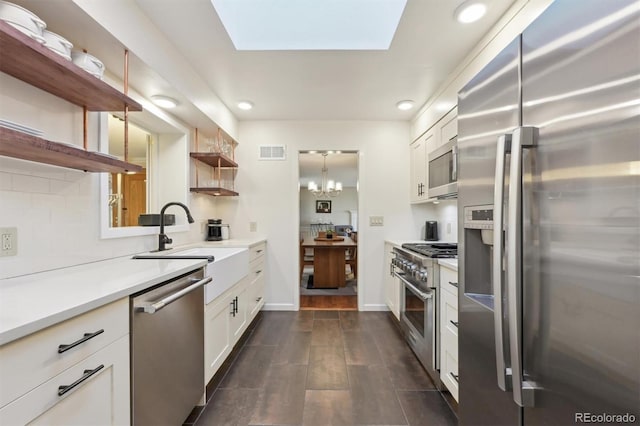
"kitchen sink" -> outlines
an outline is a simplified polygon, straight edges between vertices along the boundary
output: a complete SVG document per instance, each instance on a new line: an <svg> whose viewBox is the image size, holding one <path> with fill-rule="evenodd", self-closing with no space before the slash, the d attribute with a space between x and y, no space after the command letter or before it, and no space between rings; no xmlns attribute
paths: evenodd
<svg viewBox="0 0 640 426"><path fill-rule="evenodd" d="M209 303L243 278L249 273L249 250L245 248L211 247L203 247L181 250L173 250L169 253L156 252L151 254L137 255L132 258L137 259L207 259L209 262L206 268L205 275L213 277L213 281L205 286L205 303Z"/></svg>

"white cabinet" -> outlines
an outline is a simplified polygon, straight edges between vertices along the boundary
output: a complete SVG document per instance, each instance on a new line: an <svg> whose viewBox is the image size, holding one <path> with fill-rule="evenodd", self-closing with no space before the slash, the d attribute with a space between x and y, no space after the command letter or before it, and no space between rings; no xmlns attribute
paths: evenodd
<svg viewBox="0 0 640 426"><path fill-rule="evenodd" d="M453 397L458 400L459 385L458 382L458 302L457 281L457 271L453 270L441 265L440 270L441 293L440 306L441 342L441 365L440 376L442 381L449 390Z"/></svg>
<svg viewBox="0 0 640 426"><path fill-rule="evenodd" d="M434 134L433 142L427 148L427 155L433 151L446 143L458 134L457 117L457 106L436 122L432 129Z"/></svg>
<svg viewBox="0 0 640 426"><path fill-rule="evenodd" d="M428 182L429 178L428 161L428 154L444 144L457 135L457 106L439 120L419 139L413 142L410 147L411 158L410 169L410 199L411 203L419 203L431 201L428 192Z"/></svg>
<svg viewBox="0 0 640 426"><path fill-rule="evenodd" d="M264 292L265 260L266 244L262 243L250 248L249 262L249 273L225 292L205 306L205 383L209 382L221 366L249 325L253 320L264 304Z"/></svg>
<svg viewBox="0 0 640 426"><path fill-rule="evenodd" d="M205 323L204 327L205 339L205 385L210 380L232 350L233 345L231 337L231 320L234 310L232 288L209 304L205 306Z"/></svg>
<svg viewBox="0 0 640 426"><path fill-rule="evenodd" d="M105 424L123 425L130 423L129 347L128 298L120 300L0 347L0 378L2 393L2 407L0 411L0 424L61 424L68 425ZM64 345L78 343L66 350Z"/></svg>
<svg viewBox="0 0 640 426"><path fill-rule="evenodd" d="M416 203L426 201L427 197L428 182L427 165L427 145L433 142L434 132L429 132L422 138L414 142L411 146L411 155L410 174L411 178L410 199L412 203Z"/></svg>
<svg viewBox="0 0 640 426"><path fill-rule="evenodd" d="M386 303L390 311L395 315L396 319L400 320L400 284L399 279L392 274L391 265L391 261L394 257L393 252L394 244L387 242L385 244L385 259L383 267L384 268L385 296Z"/></svg>

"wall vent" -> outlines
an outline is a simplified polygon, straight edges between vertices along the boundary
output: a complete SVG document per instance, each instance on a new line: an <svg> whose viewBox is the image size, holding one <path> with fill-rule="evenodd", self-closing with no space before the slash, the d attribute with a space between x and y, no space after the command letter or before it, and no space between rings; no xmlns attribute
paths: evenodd
<svg viewBox="0 0 640 426"><path fill-rule="evenodd" d="M259 160L286 160L286 145L262 145L258 148L260 149L259 156Z"/></svg>

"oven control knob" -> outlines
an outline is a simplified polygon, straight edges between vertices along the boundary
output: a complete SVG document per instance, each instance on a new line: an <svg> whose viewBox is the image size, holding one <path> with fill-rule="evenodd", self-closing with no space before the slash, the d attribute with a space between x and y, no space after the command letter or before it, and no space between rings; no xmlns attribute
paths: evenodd
<svg viewBox="0 0 640 426"><path fill-rule="evenodd" d="M408 263L407 267L408 271L414 272L413 271L417 270L417 265L414 263Z"/></svg>

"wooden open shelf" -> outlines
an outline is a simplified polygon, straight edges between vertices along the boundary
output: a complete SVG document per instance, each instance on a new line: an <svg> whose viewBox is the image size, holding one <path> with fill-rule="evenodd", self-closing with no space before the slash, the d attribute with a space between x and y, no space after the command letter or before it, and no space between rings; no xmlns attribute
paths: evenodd
<svg viewBox="0 0 640 426"><path fill-rule="evenodd" d="M192 192L200 193L208 195L217 196L238 196L239 194L238 192L232 191L228 189L216 187L191 187L190 190Z"/></svg>
<svg viewBox="0 0 640 426"><path fill-rule="evenodd" d="M90 74L82 69L11 26L4 21L0 21L0 70L14 77L79 106L85 107L90 111L123 111L127 105L130 111L142 111L141 105L108 84Z"/></svg>
<svg viewBox="0 0 640 426"><path fill-rule="evenodd" d="M197 152L191 152L190 157L196 159L210 166L215 167L227 167L232 168L239 167L237 163L228 157L224 155L219 153Z"/></svg>
<svg viewBox="0 0 640 426"><path fill-rule="evenodd" d="M0 155L48 164L63 167L91 172L133 173L142 171L143 167L125 162L108 155L96 152L87 151L79 147L51 141L2 127L0 127Z"/></svg>

